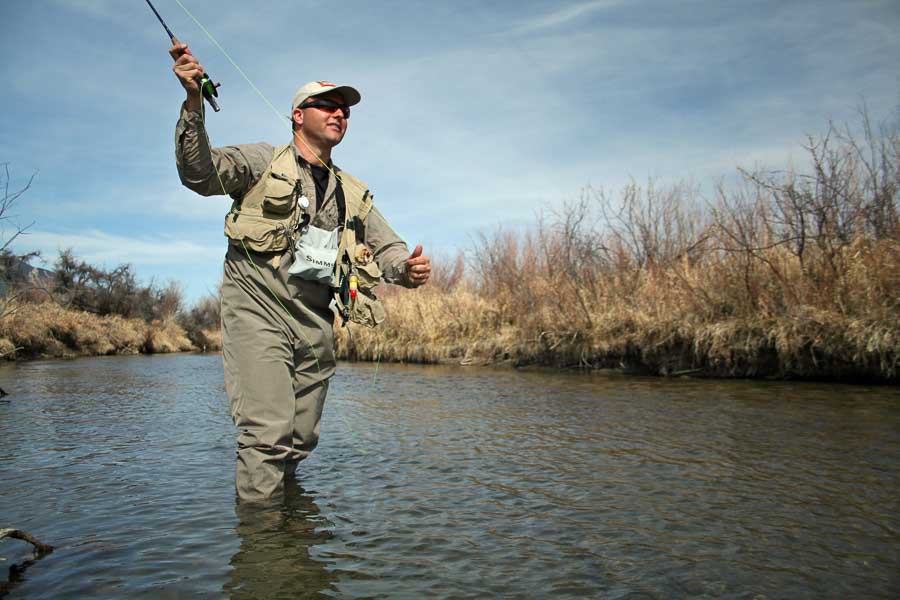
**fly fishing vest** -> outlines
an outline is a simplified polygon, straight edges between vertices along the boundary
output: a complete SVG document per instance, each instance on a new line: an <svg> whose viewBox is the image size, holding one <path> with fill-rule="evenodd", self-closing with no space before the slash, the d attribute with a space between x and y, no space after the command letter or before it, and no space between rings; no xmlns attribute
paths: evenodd
<svg viewBox="0 0 900 600"><path fill-rule="evenodd" d="M303 198L304 191L299 166L290 145L275 148L272 159L259 180L241 199L235 200L225 219L224 233L231 240L255 252L272 253L293 250L310 219ZM335 305L345 324L349 321L372 327L382 322L385 316L384 308L373 292L380 280L382 273L365 241L365 230L367 218L373 206L372 197L364 183L345 172L335 169L344 194L345 204L343 223L339 225L339 243L334 272L330 286L334 294ZM315 190L313 185L307 192L315 199Z"/></svg>

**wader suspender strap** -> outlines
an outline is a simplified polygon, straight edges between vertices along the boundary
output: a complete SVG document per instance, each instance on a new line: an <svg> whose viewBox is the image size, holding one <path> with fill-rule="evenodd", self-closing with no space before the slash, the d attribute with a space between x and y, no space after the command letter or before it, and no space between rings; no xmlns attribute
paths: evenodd
<svg viewBox="0 0 900 600"><path fill-rule="evenodd" d="M358 215L359 220L364 222L367 218L373 206L372 197L368 190L366 190L363 197L363 200L359 208Z"/></svg>

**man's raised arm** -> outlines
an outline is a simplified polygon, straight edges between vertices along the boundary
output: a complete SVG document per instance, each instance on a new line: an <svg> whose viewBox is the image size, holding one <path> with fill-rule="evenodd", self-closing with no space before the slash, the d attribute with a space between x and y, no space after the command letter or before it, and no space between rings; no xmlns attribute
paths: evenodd
<svg viewBox="0 0 900 600"><path fill-rule="evenodd" d="M203 68L185 44L179 43L168 50L175 62L173 71L187 94L176 128L176 162L181 182L191 190L205 196L227 194L236 198L241 197L259 178L272 157L273 147L264 143L218 148L211 148L204 128L202 96L195 80L198 75L203 73Z"/></svg>

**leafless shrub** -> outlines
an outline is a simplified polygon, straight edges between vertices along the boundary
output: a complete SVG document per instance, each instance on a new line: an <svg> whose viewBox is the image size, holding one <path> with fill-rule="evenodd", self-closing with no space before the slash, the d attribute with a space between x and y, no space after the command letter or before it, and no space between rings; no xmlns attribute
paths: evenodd
<svg viewBox="0 0 900 600"><path fill-rule="evenodd" d="M221 347L221 335L220 331L221 313L221 286L215 294L210 294L200 299L191 309L179 311L177 319L178 323L186 332L187 336L197 349L215 350Z"/></svg>
<svg viewBox="0 0 900 600"><path fill-rule="evenodd" d="M16 224L12 227L13 233L7 237L4 230L7 222L13 222L14 216L10 212L16 202L30 187L37 173L32 174L24 186L17 190L10 191L10 186L9 163L2 163L3 171L2 185L3 189L3 196L0 200L0 251L7 250L14 240L19 236L26 232L34 223L24 226Z"/></svg>
<svg viewBox="0 0 900 600"><path fill-rule="evenodd" d="M541 216L535 227L520 234L503 228L477 236L467 262L469 283L444 294L437 289L398 293L389 299L389 324L383 330L354 332L355 356L399 360L457 360L465 364L506 361L573 366L624 366L666 374L693 372L733 376L870 377L894 381L900 368L900 226L898 220L900 145L896 130L872 127L865 118L861 142L854 139L847 128L830 127L825 136L807 140L808 171L743 171L743 181L731 188L720 182L711 198L702 202L693 186L628 185L617 198L588 187L579 198Z"/></svg>
<svg viewBox="0 0 900 600"><path fill-rule="evenodd" d="M463 283L465 272L465 257L463 252L459 251L453 256L438 254L432 254L431 259L432 271L430 276L428 285L443 291L450 291Z"/></svg>
<svg viewBox="0 0 900 600"><path fill-rule="evenodd" d="M500 228L490 236L482 232L477 235L474 241L470 261L475 279L475 283L481 295L495 300L502 308L501 312L505 314L519 311L523 304L528 304L530 299L521 297L529 295L529 290L522 285L527 283L529 275L534 269L534 263L529 260L533 254L530 234L525 234L523 241L514 232Z"/></svg>
<svg viewBox="0 0 900 600"><path fill-rule="evenodd" d="M850 278L861 245L874 244L880 253L896 254L900 231L898 184L898 162L900 143L897 132L882 128L876 136L867 116L863 113L863 141L859 142L850 135L848 127L840 130L833 123L822 138L810 137L805 146L811 165L810 173L742 171L746 185L739 191L720 189L712 213L717 241L716 250L728 256L726 262L735 264L741 274L745 296L753 309L765 308L768 312L783 313L801 305L815 306L848 314L857 314L853 300L858 282Z"/></svg>
<svg viewBox="0 0 900 600"><path fill-rule="evenodd" d="M633 182L624 189L618 204L603 192L596 192L594 196L610 241L609 247L624 253L633 270L652 270L671 266L674 261L685 258L692 259L703 250L702 244L706 237L706 222L696 195L696 190L687 183L680 183L661 190L651 179L645 189ZM615 264L621 265L621 257L610 257Z"/></svg>
<svg viewBox="0 0 900 600"><path fill-rule="evenodd" d="M152 283L146 287L151 291L151 301L147 306L140 307L142 315L145 319L150 315L150 320L168 320L177 316L181 311L183 307L183 294L180 283L174 281L169 281L165 286L157 287Z"/></svg>
<svg viewBox="0 0 900 600"><path fill-rule="evenodd" d="M72 250L68 249L61 252L54 269L56 300L63 305L99 315L115 314L128 318L138 317L148 321L172 319L181 309L183 302L180 286L175 282L170 282L162 287L152 281L144 287L138 283L133 267L129 264L120 265L110 270L99 268L75 257Z"/></svg>
<svg viewBox="0 0 900 600"><path fill-rule="evenodd" d="M15 203L31 186L37 173L32 174L24 185L16 190L10 190L10 184L9 163L2 163L3 171L0 186L3 190L3 195L0 199L0 318L13 313L21 294L27 287L27 281L22 275L25 271L20 267L23 263L27 265L28 260L37 257L37 252L24 255L16 255L10 249L11 244L31 227L33 223L23 226L15 223L14 216L11 211Z"/></svg>

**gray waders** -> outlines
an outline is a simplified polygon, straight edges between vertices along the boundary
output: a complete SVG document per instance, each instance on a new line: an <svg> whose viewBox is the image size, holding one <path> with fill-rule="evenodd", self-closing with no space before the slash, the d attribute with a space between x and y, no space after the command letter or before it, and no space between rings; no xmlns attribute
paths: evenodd
<svg viewBox="0 0 900 600"><path fill-rule="evenodd" d="M290 276L291 253L250 253L254 266L241 246L230 242L225 261L222 295L222 322L225 383L233 420L239 430L236 471L236 490L241 501L260 501L282 494L284 476L293 472L299 462L308 456L318 443L321 417L330 378L335 371L333 313L329 306L332 296L328 286Z"/></svg>

